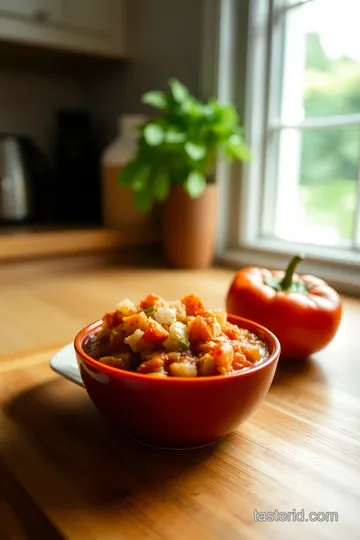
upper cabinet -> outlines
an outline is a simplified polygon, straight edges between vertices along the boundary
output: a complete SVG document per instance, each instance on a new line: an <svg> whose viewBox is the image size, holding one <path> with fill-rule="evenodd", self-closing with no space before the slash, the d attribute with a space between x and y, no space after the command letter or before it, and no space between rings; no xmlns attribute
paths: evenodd
<svg viewBox="0 0 360 540"><path fill-rule="evenodd" d="M63 0L0 0L0 11L9 16L22 16L28 20L43 21L48 20L46 21L63 22Z"/></svg>
<svg viewBox="0 0 360 540"><path fill-rule="evenodd" d="M122 58L128 56L126 45L125 33L126 27L125 23L124 0L0 0L0 40L46 46L47 47L116 58Z"/></svg>
<svg viewBox="0 0 360 540"><path fill-rule="evenodd" d="M111 8L109 0L64 0L66 19L68 23L81 31L108 32L110 28L110 14Z"/></svg>

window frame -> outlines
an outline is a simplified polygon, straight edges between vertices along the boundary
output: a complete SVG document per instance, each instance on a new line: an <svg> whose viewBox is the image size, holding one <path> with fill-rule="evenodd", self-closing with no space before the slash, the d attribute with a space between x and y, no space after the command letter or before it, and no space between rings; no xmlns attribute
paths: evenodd
<svg viewBox="0 0 360 540"><path fill-rule="evenodd" d="M230 32L234 49L240 49L246 58L246 77L242 77L241 70L234 65L232 92L231 96L243 118L246 137L252 152L251 163L217 169L220 188L220 234L217 247L217 261L234 266L253 264L270 265L282 268L292 254L302 252L306 253L306 261L302 265L302 271L314 273L330 282L340 290L352 294L360 294L360 165L358 171L358 202L356 220L356 249L352 250L305 244L278 239L265 238L262 234L268 225L261 218L263 214L263 202L276 195L276 177L267 175L265 171L275 171L277 154L274 142L270 138L271 130L279 129L279 120L274 112L279 109L280 104L270 100L276 96L280 99L279 79L273 74L281 68L283 56L284 25L274 23L275 18L283 16L284 10L294 9L313 0L305 0L286 5L285 0L248 0L248 32L246 42L234 24L226 29L228 41ZM360 125L360 114L345 117L307 118L300 124L296 124L296 129L326 128L344 121L346 125ZM230 2L233 10L231 21L237 20L236 5L230 0L221 0L220 5L220 15L225 3ZM222 34L226 27L220 27L218 64L222 64L221 51ZM242 79L246 80L245 92L239 94L239 83ZM266 216L269 222L273 217L267 211ZM281 129L295 126L281 125ZM274 67L274 57L279 64ZM226 204L230 211L225 211ZM275 203L270 206L275 210Z"/></svg>

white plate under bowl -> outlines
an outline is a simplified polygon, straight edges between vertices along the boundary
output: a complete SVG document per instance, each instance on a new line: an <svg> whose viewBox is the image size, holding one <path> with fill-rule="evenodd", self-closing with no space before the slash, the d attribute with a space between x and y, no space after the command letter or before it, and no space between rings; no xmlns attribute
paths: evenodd
<svg viewBox="0 0 360 540"><path fill-rule="evenodd" d="M82 387L84 387L80 374L77 362L73 343L69 343L60 350L51 358L50 363L50 368L58 374L70 381Z"/></svg>

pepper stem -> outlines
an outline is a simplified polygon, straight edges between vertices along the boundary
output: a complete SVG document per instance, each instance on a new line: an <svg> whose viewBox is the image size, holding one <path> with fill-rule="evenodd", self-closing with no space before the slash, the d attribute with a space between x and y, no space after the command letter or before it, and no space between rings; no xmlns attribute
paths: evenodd
<svg viewBox="0 0 360 540"><path fill-rule="evenodd" d="M280 283L281 290L288 290L291 286L293 278L293 275L299 263L304 260L305 257L302 255L296 255L290 262L286 270L285 275L281 282Z"/></svg>

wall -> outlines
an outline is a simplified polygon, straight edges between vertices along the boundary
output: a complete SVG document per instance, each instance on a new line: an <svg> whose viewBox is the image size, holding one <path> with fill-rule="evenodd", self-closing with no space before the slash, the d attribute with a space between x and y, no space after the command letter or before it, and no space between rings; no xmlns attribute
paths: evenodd
<svg viewBox="0 0 360 540"><path fill-rule="evenodd" d="M131 51L133 51L134 61L127 70L124 85L124 91L125 107L131 110L136 109L142 92L155 88L166 89L168 77L176 77L189 86L191 91L198 93L200 81L201 20L202 0L152 0L145 2L141 0L130 0L128 10L128 35Z"/></svg>
<svg viewBox="0 0 360 540"><path fill-rule="evenodd" d="M201 44L202 0L127 0L128 33L129 45L132 57L129 62L102 73L100 78L96 73L89 79L87 101L94 115L94 119L99 133L99 144L104 147L116 134L116 118L124 113L152 112L147 108L142 106L140 102L141 96L145 91L153 89L166 89L169 77L176 77L188 86L190 90L196 94L200 93L200 66Z"/></svg>
<svg viewBox="0 0 360 540"><path fill-rule="evenodd" d="M91 112L98 138L99 150L115 137L118 116L123 113L144 112L151 114L151 110L142 106L140 102L142 93L151 89L166 89L169 77L178 77L196 94L200 91L201 24L203 0L127 0L127 29L131 59L127 62L110 63L94 61L93 65L87 64L87 70L67 65L69 58L63 59L61 65L65 70L59 69L59 57L47 54L44 63L39 50L28 56L26 48L17 47L15 65L13 47L7 47L0 56L0 132L16 132L30 135L46 152L51 153L55 115L58 108L65 107L69 108L86 106Z"/></svg>
<svg viewBox="0 0 360 540"><path fill-rule="evenodd" d="M12 69L0 64L0 133L14 132L29 135L49 154L51 153L55 115L58 108L83 106L85 93L81 79L75 74L56 74L49 72L39 72L27 70L18 66Z"/></svg>

